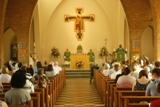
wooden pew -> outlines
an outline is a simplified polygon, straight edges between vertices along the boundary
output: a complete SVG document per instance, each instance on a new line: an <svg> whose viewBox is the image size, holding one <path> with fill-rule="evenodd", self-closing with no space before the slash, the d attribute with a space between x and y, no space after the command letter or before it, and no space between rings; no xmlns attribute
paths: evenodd
<svg viewBox="0 0 160 107"><path fill-rule="evenodd" d="M118 102L117 99L117 91L131 91L132 88L130 87L114 87L114 92L113 97L114 95L113 99L113 103L111 103L115 106L113 107L119 107L119 104L118 106L116 102Z"/></svg>
<svg viewBox="0 0 160 107"><path fill-rule="evenodd" d="M115 107L117 107L122 106L121 101L122 103L121 97L124 96L145 96L145 91L132 91L120 90L122 91L117 91L116 94L115 100L116 98L115 103Z"/></svg>
<svg viewBox="0 0 160 107"><path fill-rule="evenodd" d="M40 107L40 93L38 92L33 92L35 93L30 93L31 97L31 100L33 100L33 107Z"/></svg>
<svg viewBox="0 0 160 107"><path fill-rule="evenodd" d="M31 99L33 102L33 107L40 107L40 93L36 92L32 93L30 93L31 97ZM5 93L0 93L0 100L4 101L5 95Z"/></svg>
<svg viewBox="0 0 160 107"><path fill-rule="evenodd" d="M49 91L48 91L50 96L50 100L49 103L50 107L54 106L53 105L53 90L52 86L53 88L52 83L51 81L49 84Z"/></svg>
<svg viewBox="0 0 160 107"><path fill-rule="evenodd" d="M2 82L2 85L10 85L10 83L8 83Z"/></svg>
<svg viewBox="0 0 160 107"><path fill-rule="evenodd" d="M25 105L8 105L8 107L33 107L33 101L31 100L27 102L29 103Z"/></svg>
<svg viewBox="0 0 160 107"><path fill-rule="evenodd" d="M139 107L144 107L148 107L147 104L142 104L137 103L137 104L131 102L139 102L143 101L150 102L154 100L160 99L160 97L158 96L122 96L123 102L124 100L123 107L138 107L137 105L139 104Z"/></svg>
<svg viewBox="0 0 160 107"><path fill-rule="evenodd" d="M11 89L11 85L10 84L8 85L3 85L3 92L6 92Z"/></svg>
<svg viewBox="0 0 160 107"><path fill-rule="evenodd" d="M3 83L2 81L3 88L3 92L6 92L11 89L11 87L10 83Z"/></svg>
<svg viewBox="0 0 160 107"><path fill-rule="evenodd" d="M106 95L105 106L109 107L110 101L109 102L109 98L111 95L110 84L115 84L113 79L109 79L111 78L107 79L106 80L106 85L105 90L106 88L106 94L105 92Z"/></svg>
<svg viewBox="0 0 160 107"><path fill-rule="evenodd" d="M109 84L109 107L113 107L114 94L114 87L118 86L114 83L116 82Z"/></svg>
<svg viewBox="0 0 160 107"><path fill-rule="evenodd" d="M129 107L149 107L149 105L147 104L135 103L130 103L126 106Z"/></svg>
<svg viewBox="0 0 160 107"><path fill-rule="evenodd" d="M52 82L52 89L50 89L52 92L52 105L56 104L55 103L55 78L53 76L49 76L51 77L48 77L50 81L51 84ZM50 86L50 88L51 88L51 87Z"/></svg>
<svg viewBox="0 0 160 107"><path fill-rule="evenodd" d="M43 88L35 88L35 92L39 92L40 94L40 103L41 107L46 107L45 96L45 91L44 93L45 89Z"/></svg>
<svg viewBox="0 0 160 107"><path fill-rule="evenodd" d="M110 79L110 78L105 76L98 71L94 69L94 84L98 92L98 93L100 96L102 100L105 104L106 107L108 107L109 97L109 93L110 95L109 90L109 84L114 84L114 79Z"/></svg>

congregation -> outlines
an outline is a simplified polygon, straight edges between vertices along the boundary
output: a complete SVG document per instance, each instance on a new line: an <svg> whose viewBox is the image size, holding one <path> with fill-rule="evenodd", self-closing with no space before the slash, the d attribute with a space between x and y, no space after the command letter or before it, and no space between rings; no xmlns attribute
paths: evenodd
<svg viewBox="0 0 160 107"><path fill-rule="evenodd" d="M27 63L17 62L11 60L8 62L6 62L0 71L1 71L0 80L0 92L3 93L4 91L3 84L1 83L10 83L11 87L11 89L6 92L5 91L5 96L4 101L1 101L0 104L4 105L1 107L8 107L7 104L10 105L23 105L28 103L31 99L30 93L36 92L35 91L35 89L38 88L46 88L47 84L51 83L49 77L56 77L62 70L63 69L59 66L57 61L48 63L47 61L44 62L44 66L40 61L37 61L36 65L34 68L31 64L28 68ZM48 95L48 99L50 99L51 96Z"/></svg>
<svg viewBox="0 0 160 107"><path fill-rule="evenodd" d="M113 80L116 87L127 87L131 89L129 90L136 91L145 91L145 96L159 96L160 94L160 62L158 61L151 63L147 60L144 60L144 63L140 63L138 60L134 61L130 64L129 65L129 61L123 61L121 65L119 62L110 63L110 61L107 61L103 63L101 67L97 70L94 71L94 79L98 79L97 74L98 71L102 76L99 78L103 78L103 76L108 79ZM160 99L159 99L148 103L144 101L143 103L146 103L151 106L149 107L160 107ZM95 85L97 86L97 90L99 90L98 86L98 81L101 81L99 80L94 80ZM109 96L113 96L112 94ZM117 106L119 107L121 105ZM104 90L103 88L102 90Z"/></svg>

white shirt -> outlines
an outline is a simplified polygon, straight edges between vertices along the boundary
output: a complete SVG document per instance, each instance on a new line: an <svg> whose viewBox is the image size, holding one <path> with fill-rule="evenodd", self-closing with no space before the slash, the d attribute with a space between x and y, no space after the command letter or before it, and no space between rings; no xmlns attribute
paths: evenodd
<svg viewBox="0 0 160 107"><path fill-rule="evenodd" d="M46 76L52 76L56 75L54 71L47 71L45 72Z"/></svg>
<svg viewBox="0 0 160 107"><path fill-rule="evenodd" d="M1 74L0 77L0 82L2 82L9 83L11 79L11 76L8 74Z"/></svg>
<svg viewBox="0 0 160 107"><path fill-rule="evenodd" d="M24 89L26 89L30 94L30 92L34 92L34 86L27 78L26 83L24 87Z"/></svg>
<svg viewBox="0 0 160 107"><path fill-rule="evenodd" d="M62 68L58 66L54 66L54 68L53 66L54 72L56 75L59 74L60 71L62 71Z"/></svg>
<svg viewBox="0 0 160 107"><path fill-rule="evenodd" d="M109 76L109 69L107 70L106 68L104 71L103 69L103 73L105 76Z"/></svg>
<svg viewBox="0 0 160 107"><path fill-rule="evenodd" d="M120 69L119 71L115 72L111 74L111 79L115 79L118 74L122 74L121 73Z"/></svg>

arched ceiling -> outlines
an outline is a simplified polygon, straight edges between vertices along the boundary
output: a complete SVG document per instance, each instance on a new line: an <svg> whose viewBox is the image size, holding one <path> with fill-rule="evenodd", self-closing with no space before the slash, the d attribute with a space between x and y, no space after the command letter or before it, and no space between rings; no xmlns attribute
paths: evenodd
<svg viewBox="0 0 160 107"><path fill-rule="evenodd" d="M129 26L130 31L136 31L140 30L139 31L143 30L148 26L150 25L151 27L153 23L152 22L153 19L152 14L152 10L150 5L150 1L148 0L121 0L122 4L124 8L124 12L125 11Z"/></svg>

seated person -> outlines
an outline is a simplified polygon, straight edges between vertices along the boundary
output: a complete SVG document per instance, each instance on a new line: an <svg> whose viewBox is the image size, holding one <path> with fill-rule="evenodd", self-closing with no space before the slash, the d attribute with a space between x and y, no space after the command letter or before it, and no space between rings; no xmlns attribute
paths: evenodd
<svg viewBox="0 0 160 107"><path fill-rule="evenodd" d="M117 75L116 76L115 80L114 81L116 84L119 78L120 77L124 75L125 75L125 68L122 68L121 71L121 73Z"/></svg>
<svg viewBox="0 0 160 107"><path fill-rule="evenodd" d="M30 93L23 89L23 88L26 83L26 77L23 73L17 72L13 74L11 80L11 86L12 88L8 91L5 93L5 102L10 105L23 105L27 103L27 102L31 100L31 98Z"/></svg>
<svg viewBox="0 0 160 107"><path fill-rule="evenodd" d="M152 77L153 81L151 81L148 85L146 89L146 96L159 96L160 95L157 91L157 86L160 81L160 69L158 68L154 68L152 71Z"/></svg>
<svg viewBox="0 0 160 107"><path fill-rule="evenodd" d="M61 66L60 68L57 61L55 61L53 68L54 72L56 75L59 74L60 70L61 72L62 70Z"/></svg>
<svg viewBox="0 0 160 107"><path fill-rule="evenodd" d="M39 77L41 77L42 76L45 80L48 85L49 81L48 78L44 73L44 69L42 68L38 68L37 74L35 75L34 75L33 79L33 83L36 84L38 83Z"/></svg>
<svg viewBox="0 0 160 107"><path fill-rule="evenodd" d="M120 69L120 65L121 64L117 63L115 65L114 63L113 69L114 67L114 71L111 75L111 79L115 79L117 75L122 73Z"/></svg>
<svg viewBox="0 0 160 107"><path fill-rule="evenodd" d="M133 65L132 68L133 69L131 75L131 76L135 76L133 77L138 78L138 74L137 67L136 65Z"/></svg>
<svg viewBox="0 0 160 107"><path fill-rule="evenodd" d="M0 76L0 82L9 83L11 79L11 77L7 72L8 68L6 67L2 67L2 74Z"/></svg>
<svg viewBox="0 0 160 107"><path fill-rule="evenodd" d="M38 88L46 88L47 83L46 82L44 78L42 77L44 76L39 76L38 81L38 83L33 87Z"/></svg>
<svg viewBox="0 0 160 107"><path fill-rule="evenodd" d="M0 100L0 107L8 107L8 104L7 106L6 102Z"/></svg>
<svg viewBox="0 0 160 107"><path fill-rule="evenodd" d="M111 66L107 63L105 63L104 67L105 65L105 68L102 73L104 76L108 76L109 71L110 67Z"/></svg>
<svg viewBox="0 0 160 107"><path fill-rule="evenodd" d="M26 77L26 83L23 88L29 92L34 92L34 86L31 81L32 81L32 75L29 73L27 73L27 68L24 66L22 66L20 70L16 71L17 72L24 74Z"/></svg>
<svg viewBox="0 0 160 107"><path fill-rule="evenodd" d="M150 107L160 107L160 99L156 100L155 100L151 102ZM158 83L157 88L157 92L160 93L160 83Z"/></svg>
<svg viewBox="0 0 160 107"><path fill-rule="evenodd" d="M126 66L125 70L124 75L118 78L117 85L119 87L132 87L133 84L136 80L136 78L132 76L131 75L131 71L128 66L127 68Z"/></svg>
<svg viewBox="0 0 160 107"><path fill-rule="evenodd" d="M56 75L51 64L49 64L46 71L45 72L46 76L55 76Z"/></svg>
<svg viewBox="0 0 160 107"><path fill-rule="evenodd" d="M148 80L148 75L147 71L143 70L142 69L139 73L139 79L137 79L134 83L132 87L132 91L137 90L146 90L147 85L150 83L149 78Z"/></svg>

